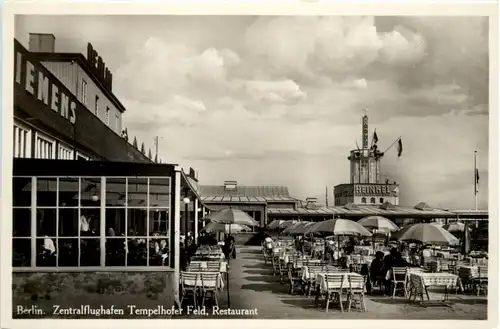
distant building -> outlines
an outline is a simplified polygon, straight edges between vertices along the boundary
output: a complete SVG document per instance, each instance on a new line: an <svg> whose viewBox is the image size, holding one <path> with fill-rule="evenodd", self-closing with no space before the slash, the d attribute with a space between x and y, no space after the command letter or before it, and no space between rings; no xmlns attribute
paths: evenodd
<svg viewBox="0 0 500 329"><path fill-rule="evenodd" d="M204 185L200 186L200 190L201 200L209 210L214 211L230 207L242 210L247 213L264 227L269 223L267 215L269 209L287 209L292 210L297 207L298 199L291 197L287 187L281 186L246 186L240 185L235 181L225 181L224 185Z"/></svg>
<svg viewBox="0 0 500 329"><path fill-rule="evenodd" d="M351 203L358 205L381 205L388 202L394 205L399 205L399 187L395 182L383 181L381 174L381 166L380 161L385 154L379 151L377 145L377 140L372 140L372 145L369 146L368 127L368 115L362 117L362 148L351 150L348 159L350 162L350 183L346 184L339 184L334 187L334 198L335 206L343 206Z"/></svg>

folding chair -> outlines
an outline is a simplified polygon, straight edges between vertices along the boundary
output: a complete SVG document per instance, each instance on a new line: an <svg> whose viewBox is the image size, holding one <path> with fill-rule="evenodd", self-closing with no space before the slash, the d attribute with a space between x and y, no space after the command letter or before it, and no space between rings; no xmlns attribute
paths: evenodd
<svg viewBox="0 0 500 329"><path fill-rule="evenodd" d="M272 262L272 256L273 258L272 251L271 252L266 250L266 249L265 247L262 251L265 263L266 265L268 262Z"/></svg>
<svg viewBox="0 0 500 329"><path fill-rule="evenodd" d="M309 277L309 278L306 284L307 286L307 295L310 296L311 294L312 288L315 286L316 282L316 274L322 272L323 272L323 270L322 266L319 266L313 265L308 267Z"/></svg>
<svg viewBox="0 0 500 329"><path fill-rule="evenodd" d="M366 282L364 277L362 276L349 275L347 278L349 283L348 302L348 312L350 312L352 302L354 301L355 305L359 305L361 311L366 311L366 307L364 297L365 290L365 286Z"/></svg>
<svg viewBox="0 0 500 329"><path fill-rule="evenodd" d="M185 269L189 272L199 272L203 270L202 264L197 262L198 263L192 263L188 264L187 268Z"/></svg>
<svg viewBox="0 0 500 329"><path fill-rule="evenodd" d="M299 290L304 291L304 286L302 282L302 279L294 269L293 263L288 263L288 277L290 286L289 293L292 294L296 291L297 287Z"/></svg>
<svg viewBox="0 0 500 329"><path fill-rule="evenodd" d="M487 295L488 281L488 267L486 266L478 266L478 277L474 278L473 281L474 287L476 288L477 292L477 296L479 296L482 289L485 293L485 295Z"/></svg>
<svg viewBox="0 0 500 329"><path fill-rule="evenodd" d="M221 262L215 261L208 261L206 270L209 272L221 272Z"/></svg>
<svg viewBox="0 0 500 329"><path fill-rule="evenodd" d="M393 282L392 281L393 288L393 292L392 296L394 299L396 292L397 289L398 291L398 285L402 285L402 289L404 293L404 296L407 297L407 288L406 290L407 282L407 268L405 267L393 267L392 270L393 278L392 276Z"/></svg>
<svg viewBox="0 0 500 329"><path fill-rule="evenodd" d="M335 301L338 299L342 313L343 311L343 307L342 300L343 290L344 274L340 274L335 273L335 274L325 274L326 294L326 305L325 312L328 312L330 300Z"/></svg>
<svg viewBox="0 0 500 329"><path fill-rule="evenodd" d="M193 301L193 305L196 309L197 305L198 290L200 282L199 281L199 277L198 273L181 272L181 294L180 303L182 306L182 303L185 298L192 297Z"/></svg>
<svg viewBox="0 0 500 329"><path fill-rule="evenodd" d="M218 282L219 284L219 273L213 272L204 272L200 273L201 281L201 291L202 303L201 305L203 308L205 300L209 297L209 299L214 301L215 305L218 306L217 291L219 287Z"/></svg>

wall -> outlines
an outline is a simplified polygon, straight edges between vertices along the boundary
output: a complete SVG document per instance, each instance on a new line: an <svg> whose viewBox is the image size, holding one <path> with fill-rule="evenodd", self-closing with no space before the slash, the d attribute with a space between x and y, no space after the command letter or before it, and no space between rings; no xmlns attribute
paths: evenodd
<svg viewBox="0 0 500 329"><path fill-rule="evenodd" d="M82 68L79 64L67 62L50 62L46 61L41 63L46 67L64 84L91 113L95 114L95 100L96 94L99 98L99 111L97 115L100 120L105 124L106 108L107 106L110 110L109 115L109 127L116 133L121 135L122 127L122 114L118 109L102 91L99 87ZM82 83L82 79L86 81L87 85L86 101L83 103ZM117 122L116 116L118 116L118 120Z"/></svg>
<svg viewBox="0 0 500 329"><path fill-rule="evenodd" d="M282 208L289 209L295 209L296 207L296 202L292 201L290 202L281 202L283 203L268 202L267 207L270 208L275 208L284 209Z"/></svg>
<svg viewBox="0 0 500 329"><path fill-rule="evenodd" d="M139 308L154 308L161 304L166 308L171 308L174 304L174 271L166 272L73 272L65 273L61 272L55 273L13 273L12 281L13 303L13 318L21 318L16 313L17 305L28 307L35 305L47 314L39 317L62 317L53 314L53 305L61 305L61 307L80 307L80 305L89 305L93 308L108 307L112 305L116 308L128 309L126 305L135 305ZM116 315L116 319L124 317ZM86 318L96 318L90 315ZM80 316L73 316L73 318L80 318Z"/></svg>
<svg viewBox="0 0 500 329"><path fill-rule="evenodd" d="M380 203L380 198L384 198L384 202L389 202L394 205L399 205L399 198L394 196L382 196L384 195L377 196L373 195L375 196L366 196L366 205L373 205L370 201L371 198L374 197L376 201L374 205L380 205L383 203ZM361 202L362 196L355 196L354 199L353 203L358 204L364 204L362 203Z"/></svg>

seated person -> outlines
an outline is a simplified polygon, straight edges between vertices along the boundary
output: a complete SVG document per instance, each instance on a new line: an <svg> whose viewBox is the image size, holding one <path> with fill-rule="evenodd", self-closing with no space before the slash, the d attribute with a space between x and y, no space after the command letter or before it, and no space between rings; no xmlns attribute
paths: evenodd
<svg viewBox="0 0 500 329"><path fill-rule="evenodd" d="M395 255L395 259L394 257L392 266L395 267L406 267L409 265L407 261L403 258L401 252L397 252Z"/></svg>
<svg viewBox="0 0 500 329"><path fill-rule="evenodd" d="M370 275L371 281L378 282L383 282L385 278L386 272L384 268L384 253L380 251L377 251L375 257L372 262L370 266Z"/></svg>
<svg viewBox="0 0 500 329"><path fill-rule="evenodd" d="M395 259L397 253L397 249L396 248L392 248L390 251L390 254L385 256L384 259L384 270L387 271L391 268L392 268L394 259Z"/></svg>

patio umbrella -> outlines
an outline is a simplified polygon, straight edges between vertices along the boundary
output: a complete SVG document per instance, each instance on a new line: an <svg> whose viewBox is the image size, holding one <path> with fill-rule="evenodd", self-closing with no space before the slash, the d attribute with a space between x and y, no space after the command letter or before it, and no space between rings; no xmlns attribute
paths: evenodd
<svg viewBox="0 0 500 329"><path fill-rule="evenodd" d="M311 226L315 224L314 222L300 222L301 224L294 228L289 231L288 234L302 235L306 234L306 229Z"/></svg>
<svg viewBox="0 0 500 329"><path fill-rule="evenodd" d="M216 213L210 215L205 217L213 222L228 224L237 224L251 226L257 226L260 224L256 221L245 212L238 209L228 208L229 209L224 209Z"/></svg>
<svg viewBox="0 0 500 329"><path fill-rule="evenodd" d="M308 221L298 221L290 225L286 228L285 229L282 233L283 234L289 234L291 235L293 230L308 223L311 223Z"/></svg>
<svg viewBox="0 0 500 329"><path fill-rule="evenodd" d="M210 222L200 231L211 232L223 232L227 234L231 232L233 233L246 232L251 231L253 230L249 227L245 225L237 224L227 224L215 222Z"/></svg>
<svg viewBox="0 0 500 329"><path fill-rule="evenodd" d="M440 226L437 225L421 223L422 224L415 224L403 230L403 232L399 236L397 240L402 241L415 241L430 245L434 244L437 245L455 245L459 242L457 238L447 231Z"/></svg>
<svg viewBox="0 0 500 329"><path fill-rule="evenodd" d="M340 236L371 236L372 234L365 228L361 225L356 222L350 220L338 218L336 219L332 219L316 223L306 228L306 233L319 233L332 235L337 236L339 240L338 244L340 247ZM340 248L339 250L339 257L340 255Z"/></svg>
<svg viewBox="0 0 500 329"><path fill-rule="evenodd" d="M464 231L463 239L461 247L461 253L465 255L468 255L470 251L471 247L471 239L469 227L469 223L467 222L464 226Z"/></svg>
<svg viewBox="0 0 500 329"><path fill-rule="evenodd" d="M257 226L260 224L256 221L246 213L238 209L228 208L229 209L224 209L216 213L209 215L208 218L213 222L227 224L236 224L252 226ZM228 306L230 309L229 279L229 272L227 272L227 288ZM230 261L230 257L228 257L228 265Z"/></svg>
<svg viewBox="0 0 500 329"><path fill-rule="evenodd" d="M444 225L443 228L450 232L464 232L465 226L465 224L460 222L456 222L446 225ZM471 228L469 227L468 229L470 230Z"/></svg>
<svg viewBox="0 0 500 329"><path fill-rule="evenodd" d="M372 234L364 227L356 222L350 220L338 218L315 223L307 228L305 233L329 233L330 235L341 236L339 235L358 236L372 236Z"/></svg>
<svg viewBox="0 0 500 329"><path fill-rule="evenodd" d="M379 230L386 231L390 231L394 232L399 230L399 227L390 220L384 217L380 216L369 216L363 218L356 223L360 224L366 228Z"/></svg>
<svg viewBox="0 0 500 329"><path fill-rule="evenodd" d="M296 220L283 220L279 219L281 220L274 220L266 227L269 229L275 229L286 228L297 222Z"/></svg>

